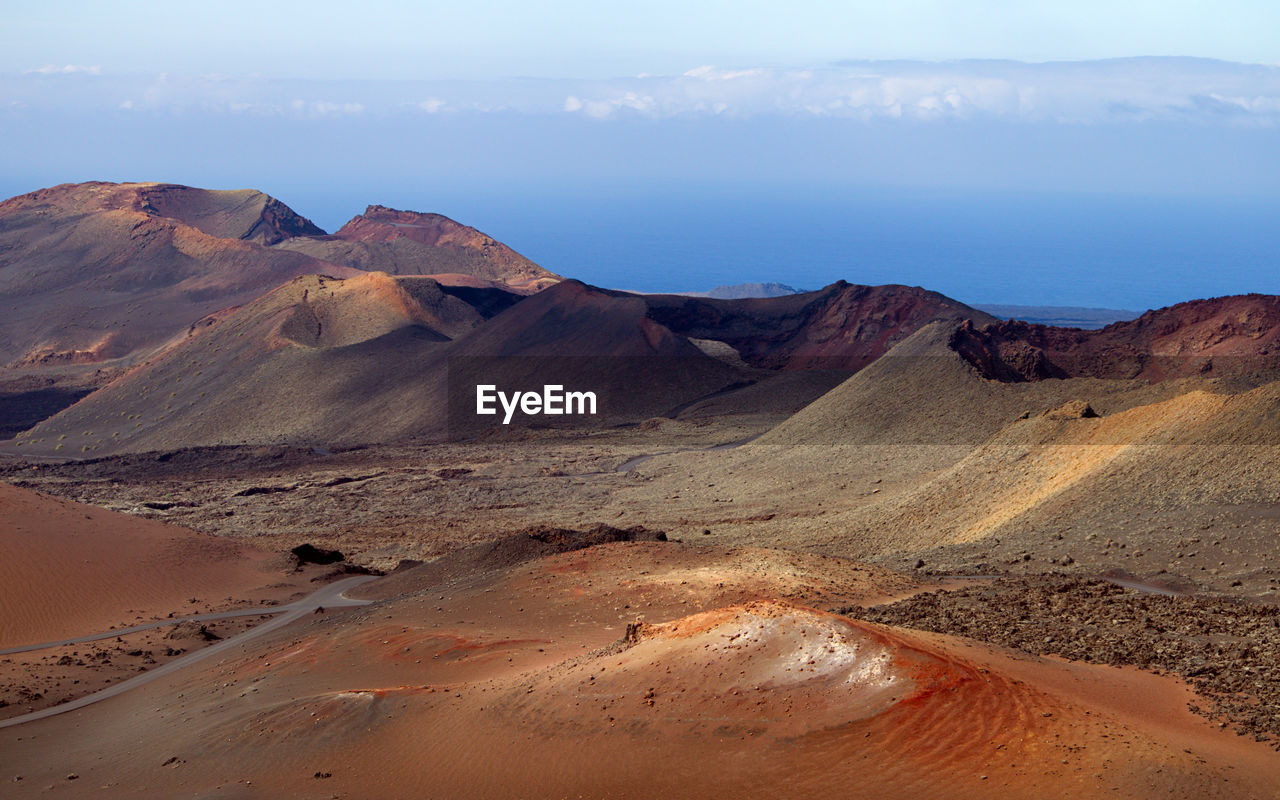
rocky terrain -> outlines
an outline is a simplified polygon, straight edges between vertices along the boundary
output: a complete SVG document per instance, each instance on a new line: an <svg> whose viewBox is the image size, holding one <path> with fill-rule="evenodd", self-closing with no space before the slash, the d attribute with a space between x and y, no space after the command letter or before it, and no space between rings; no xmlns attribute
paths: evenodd
<svg viewBox="0 0 1280 800"><path fill-rule="evenodd" d="M1280 608L1233 599L1186 596L1159 586L1126 587L1123 577L1115 582L1048 575L1032 577L996 579L974 587L927 593L887 606L845 610L858 618L884 624L952 634L1009 647L1038 656L1052 655L1075 661L1135 667L1161 674L1176 674L1190 682L1203 699L1193 708L1208 717L1280 749Z"/></svg>

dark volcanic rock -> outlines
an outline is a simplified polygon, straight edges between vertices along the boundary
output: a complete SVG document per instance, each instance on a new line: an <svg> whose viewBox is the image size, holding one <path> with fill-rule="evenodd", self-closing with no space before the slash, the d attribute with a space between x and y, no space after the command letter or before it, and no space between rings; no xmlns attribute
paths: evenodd
<svg viewBox="0 0 1280 800"><path fill-rule="evenodd" d="M1161 595L1135 592L1109 582L1054 575L1001 579L981 586L922 594L890 605L867 609L847 608L841 612L869 621L967 637L1032 653L1118 666L1125 665L1181 675L1204 697L1204 706L1192 709L1214 719L1226 718L1241 732L1263 739L1280 739L1280 608L1221 598Z"/></svg>
<svg viewBox="0 0 1280 800"><path fill-rule="evenodd" d="M640 526L625 529L599 524L585 530L538 526L458 549L432 561L405 569L399 568L375 585L380 596L389 596L426 589L454 578L509 568L543 557L614 542L667 542L666 532L649 530Z"/></svg>
<svg viewBox="0 0 1280 800"><path fill-rule="evenodd" d="M745 362L753 366L774 369L808 369L817 368L857 370L869 364L892 347L928 323L940 319L971 320L981 325L995 322L995 318L938 293L920 288L896 285L862 286L840 281L816 291L779 297L730 300L669 295L645 295L648 317L680 335L723 342L734 348Z"/></svg>
<svg viewBox="0 0 1280 800"><path fill-rule="evenodd" d="M1145 313L1137 319L1113 323L1098 331L1053 327L1013 320L957 330L951 345L985 377L1002 381L1037 380L1048 378L1081 377L1158 381L1193 376L1241 378L1280 370L1280 296L1252 294L1192 301Z"/></svg>
<svg viewBox="0 0 1280 800"><path fill-rule="evenodd" d="M290 551L295 557L299 567L305 564L318 564L322 565L338 563L344 560L344 556L340 551L317 548L307 542L294 548Z"/></svg>

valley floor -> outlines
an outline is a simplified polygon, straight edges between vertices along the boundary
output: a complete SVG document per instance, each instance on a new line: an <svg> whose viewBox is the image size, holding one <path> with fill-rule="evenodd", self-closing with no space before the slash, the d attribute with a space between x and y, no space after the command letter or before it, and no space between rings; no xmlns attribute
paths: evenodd
<svg viewBox="0 0 1280 800"><path fill-rule="evenodd" d="M1278 787L1280 616L1276 601L1275 518L1264 504L1101 503L1089 512L1040 514L1036 505L992 532L891 525L898 505L966 457L967 448L941 445L773 445L754 441L777 420L734 416L723 420L664 420L582 436L524 430L505 441L377 446L334 451L284 446L196 449L57 464L8 462L0 478L22 488L190 528L279 555L302 543L341 550L351 564L395 573L368 585L369 609L327 611L238 647L211 666L194 666L98 705L0 732L0 770L21 777L19 789L70 796L128 796L134 787L212 797L308 796L313 785L338 796L395 796L396 781L426 779L387 761L379 746L430 771L443 795L504 796L516 785L494 781L487 758L516 760L510 779L540 795L640 796L667 786L646 764L669 759L770 759L800 773L833 764L931 764L929 777L898 775L847 796L934 796L958 780L976 782L952 795L984 797L992 784L1014 796L1037 796L1066 780L1075 796L1272 797ZM179 628L3 657L5 717L70 699L204 646L200 630ZM974 731L993 751L925 752L902 726L969 725L975 714L1007 715L1020 740ZM668 542L624 541L565 552L488 542L560 542L599 525L665 532ZM685 787L692 796L737 782L748 797L755 779L785 795L808 785L781 766L769 773L710 771ZM906 706L868 682L882 651L914 693ZM604 747L628 750L613 771L593 771L552 753ZM855 719L826 719L831 682L858 687ZM452 744L388 745L445 723L463 731ZM117 754L103 735L141 739L142 762L106 767ZM687 651L686 625L715 649L746 635L752 653ZM722 678L718 696L753 698L761 713L688 691ZM770 659L782 665L769 678L735 679ZM234 619L209 625L215 637L243 629ZM795 666L817 670L798 684L782 675ZM303 591L295 580L275 591L282 601ZM987 698L985 682L998 679L1006 687ZM272 761L249 756L261 740ZM316 580L341 572L310 567ZM699 672L670 679L677 666Z"/></svg>

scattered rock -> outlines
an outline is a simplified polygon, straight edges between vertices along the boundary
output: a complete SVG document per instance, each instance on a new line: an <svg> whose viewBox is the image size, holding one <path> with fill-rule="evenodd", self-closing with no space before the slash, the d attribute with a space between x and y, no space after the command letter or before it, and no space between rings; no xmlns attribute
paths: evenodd
<svg viewBox="0 0 1280 800"><path fill-rule="evenodd" d="M290 492L299 488L295 485L289 485L287 486L258 486L250 487L234 493L232 497L248 497L257 495Z"/></svg>
<svg viewBox="0 0 1280 800"><path fill-rule="evenodd" d="M1227 718L1242 733L1280 740L1280 607L1202 596L1172 596L1138 593L1106 581L1048 575L1019 578L1003 578L983 586L923 594L892 604L868 609L844 608L841 613L875 622L966 637L1032 653L1176 674L1188 679L1204 700L1204 706L1191 709L1211 719Z"/></svg>

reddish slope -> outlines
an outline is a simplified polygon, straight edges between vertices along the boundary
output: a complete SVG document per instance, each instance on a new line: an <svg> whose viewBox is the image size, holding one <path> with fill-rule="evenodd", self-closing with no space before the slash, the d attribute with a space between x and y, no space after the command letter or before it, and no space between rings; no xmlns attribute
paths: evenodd
<svg viewBox="0 0 1280 800"><path fill-rule="evenodd" d="M112 369L78 378L79 385L100 386L111 374L183 333L189 325L208 314L246 303L297 276L311 273L345 278L369 269L399 274L447 273L442 282L488 288L511 285L528 294L559 279L488 236L439 215L422 215L374 206L332 237L276 199L252 190L212 191L172 184L96 182L60 185L0 202L0 358L0 366L25 371L4 373L10 384L34 370L41 373L36 385L69 380L71 371L86 372L80 365L103 365Z"/></svg>
<svg viewBox="0 0 1280 800"><path fill-rule="evenodd" d="M935 292L908 286L859 286L840 281L819 291L780 297L727 300L657 295L644 297L651 318L688 337L721 341L735 348L744 360L753 366L788 369L821 368L859 370L930 321L971 319L979 324L995 322L995 318Z"/></svg>
<svg viewBox="0 0 1280 800"><path fill-rule="evenodd" d="M164 615L173 612L198 613L206 608L190 604L190 597L220 600L277 582L283 577L266 553L241 543L48 496L0 483L0 648L43 642L101 632L123 623L136 624L138 616Z"/></svg>
<svg viewBox="0 0 1280 800"><path fill-rule="evenodd" d="M596 418L524 418L538 424L627 423L670 414L698 399L743 385L757 377L751 371L707 355L687 339L647 316L645 301L636 296L602 290L568 279L524 301L452 346L448 362L451 391L450 436L469 436L494 425L493 418L475 416L475 398L468 390L473 386L490 383L506 391L516 389L538 391L546 385L559 385L570 391L593 391L600 399Z"/></svg>
<svg viewBox="0 0 1280 800"><path fill-rule="evenodd" d="M1196 375L1216 377L1245 375L1280 368L1280 297L1254 294L1192 301L1146 313L1135 320L1115 323L1097 331L1050 327L1008 320L981 328L965 328L957 332L952 345L987 377L1005 380L1021 380L1057 377L1139 378L1154 381Z"/></svg>
<svg viewBox="0 0 1280 800"><path fill-rule="evenodd" d="M364 270L374 270L403 275L459 274L498 282L526 291L535 291L557 282L559 278L486 234L441 215L396 210L373 204L331 236L309 236L284 242L281 247L306 253L325 260Z"/></svg>
<svg viewBox="0 0 1280 800"><path fill-rule="evenodd" d="M177 220L218 238L240 239L271 245L295 236L323 235L323 230L276 199L255 190L213 191L172 184L157 184L140 190L134 202L138 210Z"/></svg>
<svg viewBox="0 0 1280 800"><path fill-rule="evenodd" d="M415 786L444 797L912 798L1274 798L1278 755L1188 712L1189 693L1171 678L1014 656L947 637L856 622L808 607L824 601L861 605L915 590L899 576L820 556L646 542L609 544L413 590L403 585L373 608L325 613L269 635L215 665L202 665L98 706L0 733L0 769L25 772L19 790L34 795L51 782L69 796L293 797L302 796L402 797Z"/></svg>

